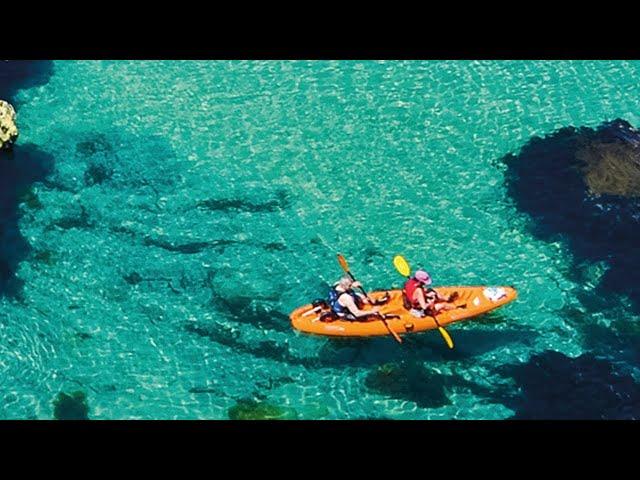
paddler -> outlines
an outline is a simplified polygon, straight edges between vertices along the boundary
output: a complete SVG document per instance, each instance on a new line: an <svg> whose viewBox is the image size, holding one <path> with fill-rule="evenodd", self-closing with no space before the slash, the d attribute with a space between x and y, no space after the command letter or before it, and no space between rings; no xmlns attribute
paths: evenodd
<svg viewBox="0 0 640 480"><path fill-rule="evenodd" d="M433 316L443 311L450 310L457 308L452 302L458 297L457 291L447 298L437 292L429 286L433 283L431 277L425 270L417 270L412 278L411 276L405 284L403 290L403 297L405 306L413 316L420 317L428 315Z"/></svg>
<svg viewBox="0 0 640 480"><path fill-rule="evenodd" d="M367 297L355 291L356 288L361 288L360 282L354 281L348 276L344 276L330 288L328 303L333 313L338 317L342 319L351 320L361 319L373 315L379 316L379 308L374 306L371 310L362 310L363 306L371 303Z"/></svg>

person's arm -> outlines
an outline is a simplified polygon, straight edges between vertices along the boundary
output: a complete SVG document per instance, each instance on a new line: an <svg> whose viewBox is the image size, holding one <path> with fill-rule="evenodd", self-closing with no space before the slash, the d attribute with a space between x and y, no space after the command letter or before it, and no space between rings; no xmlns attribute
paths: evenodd
<svg viewBox="0 0 640 480"><path fill-rule="evenodd" d="M357 318L366 316L377 313L379 309L374 307L372 310L365 311L358 308L353 299L350 295L343 295L337 300L341 305L347 308L350 312L352 314Z"/></svg>
<svg viewBox="0 0 640 480"><path fill-rule="evenodd" d="M414 298L418 303L423 310L426 310L430 306L427 302L424 295L422 288L417 288L414 293Z"/></svg>

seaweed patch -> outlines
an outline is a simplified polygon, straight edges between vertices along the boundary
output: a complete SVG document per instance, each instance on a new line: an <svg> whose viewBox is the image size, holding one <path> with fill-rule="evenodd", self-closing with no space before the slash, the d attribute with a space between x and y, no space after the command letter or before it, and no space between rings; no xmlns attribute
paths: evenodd
<svg viewBox="0 0 640 480"><path fill-rule="evenodd" d="M293 420L297 419L297 412L293 409L289 407L282 407L263 401L258 401L251 399L239 399L236 404L228 410L228 415L231 420Z"/></svg>
<svg viewBox="0 0 640 480"><path fill-rule="evenodd" d="M114 172L113 168L103 163L93 162L88 165L88 166L84 174L84 182L86 186L98 185L104 183L112 177Z"/></svg>

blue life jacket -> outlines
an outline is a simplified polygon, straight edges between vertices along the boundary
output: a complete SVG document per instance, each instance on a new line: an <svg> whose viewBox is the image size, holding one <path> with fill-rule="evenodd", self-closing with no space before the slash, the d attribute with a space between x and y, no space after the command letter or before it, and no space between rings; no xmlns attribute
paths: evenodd
<svg viewBox="0 0 640 480"><path fill-rule="evenodd" d="M345 314L350 313L348 309L342 305L338 301L339 297L345 293L351 296L359 309L362 302L359 296L355 294L352 290L348 290L345 292L338 292L334 286L330 289L328 297L328 302L333 312L340 316L344 316Z"/></svg>

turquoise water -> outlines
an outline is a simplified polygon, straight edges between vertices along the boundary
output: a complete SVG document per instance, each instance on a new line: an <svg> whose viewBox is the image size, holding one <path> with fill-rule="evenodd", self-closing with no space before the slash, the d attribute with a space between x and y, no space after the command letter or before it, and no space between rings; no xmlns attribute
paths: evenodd
<svg viewBox="0 0 640 480"><path fill-rule="evenodd" d="M515 153L534 136L543 136L568 125L593 127L619 116L638 126L640 62L460 61L443 62L209 61L56 61L47 83L16 91L21 145L32 144L53 159L51 174L31 187L38 202L21 202L17 226L32 252L17 265L15 276L23 282L21 295L0 295L0 419L53 418L53 400L59 392L85 391L92 419L224 419L240 399L255 399L291 409L297 419L502 419L516 413L508 398L519 390L511 377L499 374L501 366L521 364L549 349L573 358L587 352L607 359L638 380L637 331L627 328L614 352L585 339L585 327L631 326L639 319L624 295L610 297L611 309L592 311L577 294L593 292L608 266L601 262L576 264L567 242L537 239L529 231L530 216L516 208L506 189L504 155ZM429 270L437 285L516 285L520 299L495 313L448 328L457 348L450 352L435 332L408 337L402 346L387 338L339 341L296 334L286 316L296 307L320 296L342 274L334 255L345 254L355 275L369 288L397 288L403 283L390 261L398 253ZM372 376L384 364L416 372L395 394L372 388ZM572 274L577 268L588 273L586 282ZM579 312L579 321L568 321L566 311Z"/></svg>

